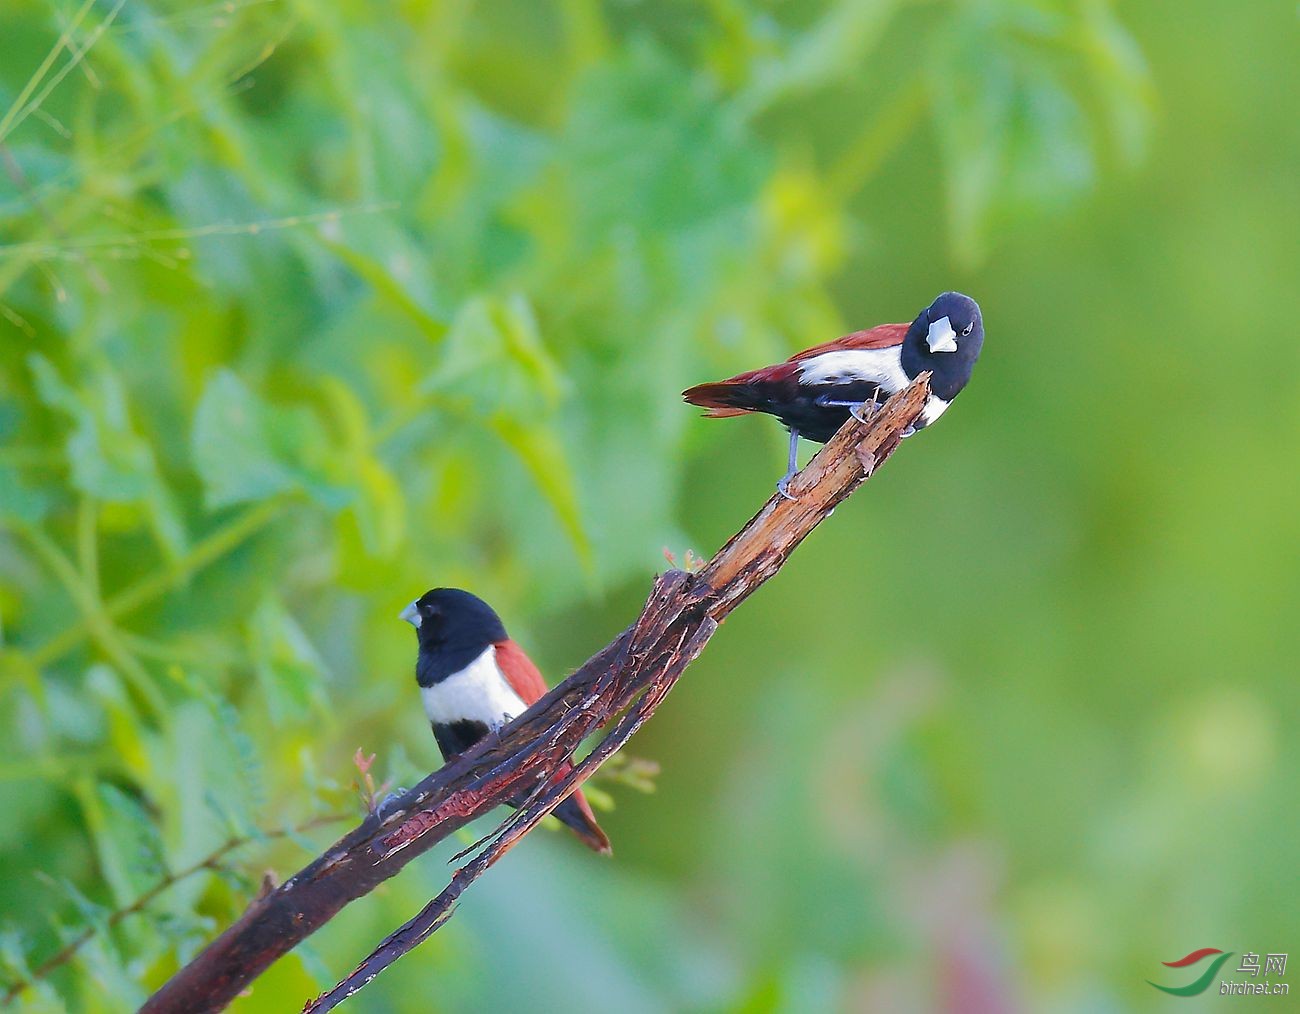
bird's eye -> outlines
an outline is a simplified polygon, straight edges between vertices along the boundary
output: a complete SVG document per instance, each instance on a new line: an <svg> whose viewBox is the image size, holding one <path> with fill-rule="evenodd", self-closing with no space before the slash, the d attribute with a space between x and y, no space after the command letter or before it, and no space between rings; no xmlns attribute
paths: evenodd
<svg viewBox="0 0 1300 1014"><path fill-rule="evenodd" d="M973 328L973 322L967 324L965 328L960 332L960 336L963 337L968 336L971 332Z"/></svg>

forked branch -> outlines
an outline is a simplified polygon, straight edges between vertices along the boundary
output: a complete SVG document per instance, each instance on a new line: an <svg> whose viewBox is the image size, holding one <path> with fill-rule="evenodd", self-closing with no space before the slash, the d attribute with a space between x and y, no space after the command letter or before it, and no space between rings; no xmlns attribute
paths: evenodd
<svg viewBox="0 0 1300 1014"><path fill-rule="evenodd" d="M379 818L370 817L273 892L253 902L246 913L166 983L142 1008L144 1012L221 1010L271 964L356 899L395 874L411 860L485 812L510 800L527 799L486 839L481 851L455 872L447 888L411 920L388 937L342 983L307 1005L308 1011L328 1011L445 923L463 891L611 756L649 719L688 664L700 653L719 622L783 565L798 544L895 451L905 430L917 420L928 394L928 375L923 375L862 423L850 420L794 479L789 490L795 499L774 496L697 574L673 571L659 578L638 620L511 724L497 740L485 740L408 791ZM611 725L596 747L565 774L558 774L588 734Z"/></svg>

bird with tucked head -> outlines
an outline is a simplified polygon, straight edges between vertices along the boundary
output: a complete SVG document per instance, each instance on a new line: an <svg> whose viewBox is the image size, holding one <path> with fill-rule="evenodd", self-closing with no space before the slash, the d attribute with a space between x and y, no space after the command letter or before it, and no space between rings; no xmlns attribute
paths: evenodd
<svg viewBox="0 0 1300 1014"><path fill-rule="evenodd" d="M776 488L788 497L787 487L797 468L798 438L826 443L851 415L860 419L859 406L895 395L923 372L931 372L930 393L915 429L935 422L969 380L982 348L984 331L980 308L972 298L957 292L944 292L910 323L883 324L803 350L784 362L687 389L682 396L689 403L709 409L708 417L721 418L757 412L775 415L790 432L788 469Z"/></svg>
<svg viewBox="0 0 1300 1014"><path fill-rule="evenodd" d="M451 761L486 736L499 730L548 692L540 672L520 646L510 639L498 615L486 602L468 592L452 588L434 588L406 607L400 615L416 628L418 643L416 678L433 732L445 761ZM608 854L611 846L580 789L576 790L551 812L593 850Z"/></svg>

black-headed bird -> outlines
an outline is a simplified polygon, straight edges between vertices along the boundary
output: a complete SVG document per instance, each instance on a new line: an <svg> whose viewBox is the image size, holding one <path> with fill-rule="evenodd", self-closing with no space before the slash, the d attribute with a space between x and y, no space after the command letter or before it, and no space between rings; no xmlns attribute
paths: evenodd
<svg viewBox="0 0 1300 1014"><path fill-rule="evenodd" d="M406 607L400 615L416 628L418 643L416 675L426 713L444 760L451 761L487 735L495 733L548 692L540 672L519 645L510 639L500 618L487 603L467 591L451 588L434 588ZM551 812L593 850L608 855L611 846L580 789L576 790Z"/></svg>
<svg viewBox="0 0 1300 1014"><path fill-rule="evenodd" d="M687 402L709 409L708 417L721 418L757 412L775 415L790 432L788 470L776 487L784 496L797 467L798 438L824 443L853 415L861 421L860 406L896 394L923 372L931 371L930 395L914 428L918 429L937 421L968 382L983 345L984 331L980 308L972 298L956 292L944 292L910 323L884 324L850 334L797 353L785 362L690 388L682 394Z"/></svg>

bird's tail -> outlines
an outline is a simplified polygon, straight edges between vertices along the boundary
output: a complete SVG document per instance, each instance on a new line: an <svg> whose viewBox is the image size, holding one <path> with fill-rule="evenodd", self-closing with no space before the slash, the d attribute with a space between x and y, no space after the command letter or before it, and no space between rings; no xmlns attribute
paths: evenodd
<svg viewBox="0 0 1300 1014"><path fill-rule="evenodd" d="M579 789L573 793L552 811L553 815L574 831L585 844L598 853L607 855L613 853L609 840L598 824L588 802Z"/></svg>
<svg viewBox="0 0 1300 1014"><path fill-rule="evenodd" d="M754 410L755 394L748 383L737 383L737 378L730 380L696 385L683 392L685 402L709 409L706 415L711 418L720 418L741 415Z"/></svg>

